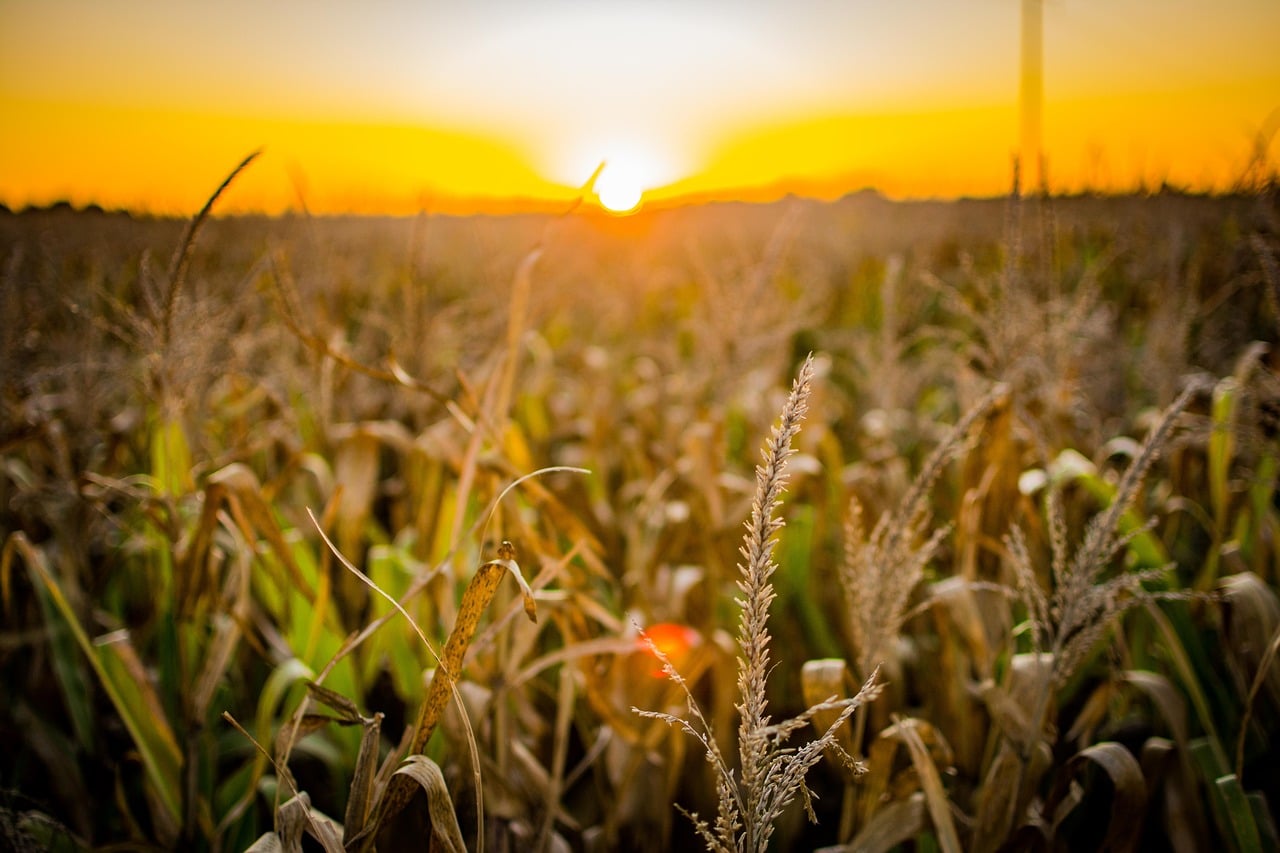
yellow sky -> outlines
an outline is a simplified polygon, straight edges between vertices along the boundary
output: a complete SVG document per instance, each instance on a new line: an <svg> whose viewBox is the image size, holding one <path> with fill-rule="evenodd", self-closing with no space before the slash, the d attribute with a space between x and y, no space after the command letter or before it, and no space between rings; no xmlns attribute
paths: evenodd
<svg viewBox="0 0 1280 853"><path fill-rule="evenodd" d="M266 150L225 199L230 209L395 212L499 206L506 197L564 201L603 158L644 185L649 200L677 196L766 197L790 190L830 197L871 185L897 197L998 194L1007 190L1018 130L1019 0L817 0L638 2L371 0L361 3L227 0L214 4L146 0L0 0L0 200L12 207L57 200L189 213L248 150ZM1280 4L1272 0L1046 0L1044 15L1044 138L1050 181L1058 189L1125 188L1168 181L1194 188L1223 189L1242 173L1259 132L1280 122Z"/></svg>

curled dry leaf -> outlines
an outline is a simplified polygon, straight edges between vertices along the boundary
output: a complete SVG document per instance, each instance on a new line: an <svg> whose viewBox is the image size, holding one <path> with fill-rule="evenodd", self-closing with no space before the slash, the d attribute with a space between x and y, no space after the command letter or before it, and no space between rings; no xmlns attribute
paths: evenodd
<svg viewBox="0 0 1280 853"><path fill-rule="evenodd" d="M270 840L265 836L256 841L253 849L265 843L263 850L281 850L285 853L299 853L303 850L302 837L304 833L309 834L319 842L325 853L344 853L340 828L329 818L312 808L309 796L305 792L301 792L281 805L277 812L278 846L272 846Z"/></svg>
<svg viewBox="0 0 1280 853"><path fill-rule="evenodd" d="M1046 803L1046 811L1056 832L1078 807L1088 801L1089 783L1080 779L1085 765L1092 764L1104 770L1111 783L1111 793L1105 800L1110 806L1105 833L1101 840L1106 849L1123 852L1135 849L1140 839L1147 800L1147 788L1138 760L1121 744L1108 741L1089 746L1072 757L1063 773L1058 777Z"/></svg>
<svg viewBox="0 0 1280 853"><path fill-rule="evenodd" d="M417 754L409 757L394 775L408 777L419 784L426 793L431 821L433 843L449 853L467 853L450 795L441 770L437 764L425 755Z"/></svg>
<svg viewBox="0 0 1280 853"><path fill-rule="evenodd" d="M507 569L516 581L522 591L524 611L532 623L537 623L536 601L531 588L515 559L516 555L515 549L511 542L504 540L498 548L499 559L492 562Z"/></svg>

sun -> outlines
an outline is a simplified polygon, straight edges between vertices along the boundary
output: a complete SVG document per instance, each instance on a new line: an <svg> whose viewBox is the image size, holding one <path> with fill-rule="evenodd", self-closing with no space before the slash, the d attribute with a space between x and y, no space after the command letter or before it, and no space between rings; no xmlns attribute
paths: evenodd
<svg viewBox="0 0 1280 853"><path fill-rule="evenodd" d="M671 144L648 128L620 127L606 130L584 126L565 130L567 137L546 139L537 155L541 172L549 180L577 194L586 203L615 216L625 216L635 213L652 200L666 197L672 184L685 178L689 170L688 157L679 155Z"/></svg>
<svg viewBox="0 0 1280 853"><path fill-rule="evenodd" d="M640 207L644 192L642 181L637 170L625 161L606 161L603 169L595 181L594 190L601 206L610 212L616 214L632 213Z"/></svg>

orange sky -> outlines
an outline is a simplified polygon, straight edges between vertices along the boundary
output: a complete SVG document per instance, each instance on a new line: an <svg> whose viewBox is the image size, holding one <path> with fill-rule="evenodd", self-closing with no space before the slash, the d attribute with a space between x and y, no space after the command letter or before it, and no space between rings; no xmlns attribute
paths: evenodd
<svg viewBox="0 0 1280 853"><path fill-rule="evenodd" d="M362 3L227 0L209 4L155 0L0 0L0 200L12 208L58 200L189 214L247 151L262 147L265 155L233 185L222 209L390 212L500 208L508 197L564 202L604 158L617 177L642 183L649 201L679 196L766 197L790 190L829 197L871 185L895 197L991 195L1007 191L1018 132L1019 0L817 0L638 2L372 0ZM1243 172L1260 132L1274 132L1280 120L1280 4L1272 0L1046 0L1044 15L1044 141L1051 185L1060 190L1152 187L1164 180L1196 189L1225 189Z"/></svg>

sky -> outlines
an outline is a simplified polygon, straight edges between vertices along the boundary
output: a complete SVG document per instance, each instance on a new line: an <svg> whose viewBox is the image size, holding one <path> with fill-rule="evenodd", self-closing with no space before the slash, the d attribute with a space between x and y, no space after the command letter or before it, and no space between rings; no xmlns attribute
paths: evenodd
<svg viewBox="0 0 1280 853"><path fill-rule="evenodd" d="M224 203L234 210L397 213L500 208L516 199L563 204L604 160L598 188L626 199L632 189L651 202L681 198L771 198L789 191L829 198L869 186L901 199L1007 193L1018 147L1020 0L647 0L468 0L201 2L186 0L0 0L0 201L13 208L59 200L170 213L193 212L242 156L261 147L263 154L229 191ZM1118 190L1173 184L1195 190L1225 190L1243 174L1261 139L1270 141L1280 123L1280 1L1265 0L1043 0L1043 147L1050 188Z"/></svg>

